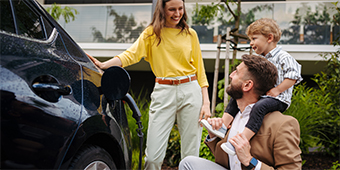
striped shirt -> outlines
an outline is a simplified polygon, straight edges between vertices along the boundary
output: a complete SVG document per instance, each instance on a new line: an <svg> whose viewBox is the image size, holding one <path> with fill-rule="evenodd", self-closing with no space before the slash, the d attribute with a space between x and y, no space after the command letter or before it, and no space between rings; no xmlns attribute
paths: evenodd
<svg viewBox="0 0 340 170"><path fill-rule="evenodd" d="M267 55L262 57L267 59L277 67L278 71L278 79L277 79L275 87L282 83L286 78L290 79L297 80L296 81L295 85L302 81L301 72L301 66L290 54L285 51L283 51L281 46L277 46L277 47L270 51ZM290 106L293 88L295 86L293 86L281 93L276 97L274 97L285 103L289 106Z"/></svg>

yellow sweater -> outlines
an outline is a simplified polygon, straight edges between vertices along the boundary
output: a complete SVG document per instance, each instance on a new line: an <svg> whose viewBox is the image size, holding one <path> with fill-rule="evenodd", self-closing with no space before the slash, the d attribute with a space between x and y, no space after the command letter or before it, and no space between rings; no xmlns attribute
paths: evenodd
<svg viewBox="0 0 340 170"><path fill-rule="evenodd" d="M151 36L153 30L152 26L148 26L142 33L139 38L135 41L133 45L124 52L118 55L121 60L123 67L129 66L138 62L143 58L150 63L151 68L153 72L156 77L175 77L196 74L200 87L208 86L207 80L198 38L196 33L193 29L189 29L191 35L187 34L183 32L179 35L180 29L170 28L163 28L161 31L161 43L157 46L158 41L155 42L155 35Z"/></svg>

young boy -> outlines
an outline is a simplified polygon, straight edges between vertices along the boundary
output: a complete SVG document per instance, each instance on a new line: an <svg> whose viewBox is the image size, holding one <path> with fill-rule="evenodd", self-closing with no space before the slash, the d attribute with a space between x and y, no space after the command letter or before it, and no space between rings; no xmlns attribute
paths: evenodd
<svg viewBox="0 0 340 170"><path fill-rule="evenodd" d="M276 45L281 37L281 31L277 23L273 19L263 18L254 22L247 27L246 33L251 40L250 44L255 52L256 53L266 58L276 66L278 70L278 76L277 83L274 88L268 91L266 95L261 97L261 98L254 106L250 114L251 115L246 125L246 129L242 132L247 137L248 141L256 134L260 127L263 119L266 114L270 112L277 111L284 112L289 106L291 102L292 91L294 85L299 83L302 79L301 74L301 65L290 55L286 52L282 50L282 47ZM231 123L235 116L239 111L236 103L234 99L231 99L222 118L223 122L224 128ZM229 154L235 155L235 149L229 141L221 145L222 149ZM207 122L202 123L208 130L213 128L209 125L207 125Z"/></svg>

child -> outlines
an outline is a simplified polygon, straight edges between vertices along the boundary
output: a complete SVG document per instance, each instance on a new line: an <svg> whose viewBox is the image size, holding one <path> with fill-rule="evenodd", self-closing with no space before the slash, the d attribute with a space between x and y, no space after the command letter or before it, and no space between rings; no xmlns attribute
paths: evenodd
<svg viewBox="0 0 340 170"><path fill-rule="evenodd" d="M266 114L275 111L284 112L289 106L291 102L292 91L294 85L299 83L302 79L301 75L301 65L290 55L286 52L282 50L282 47L276 46L281 36L281 31L277 23L273 19L263 18L254 22L247 27L246 33L251 40L250 44L255 52L256 53L266 58L276 66L278 70L278 78L275 87L268 91L266 95L261 97L261 98L254 106L250 114L251 115L246 125L246 129L242 132L247 137L248 141L256 134L260 127L263 119ZM231 99L222 118L224 125L229 125L235 116L239 111L236 103L234 99ZM235 149L229 141L221 145L222 149L226 152L232 155L235 155Z"/></svg>

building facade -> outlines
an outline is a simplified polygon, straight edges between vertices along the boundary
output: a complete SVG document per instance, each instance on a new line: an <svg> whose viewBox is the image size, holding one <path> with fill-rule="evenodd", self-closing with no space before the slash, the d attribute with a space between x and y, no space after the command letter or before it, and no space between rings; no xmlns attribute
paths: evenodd
<svg viewBox="0 0 340 170"><path fill-rule="evenodd" d="M325 65L325 60L318 54L326 52L336 52L339 47L332 46L332 41L337 37L340 31L340 26L334 24L331 20L333 15L336 14L334 0L321 0L317 1L311 0L295 1L297 0L277 1L248 1L241 1L241 20L240 33L244 34L246 27L254 20L265 17L272 18L278 22L283 33L279 44L297 60L302 66L302 74L307 83L314 74L321 72ZM146 26L151 22L153 7L153 0L74 0L70 1L66 0L40 0L40 3L47 7L54 3L56 3L76 9L79 13L74 21L66 23L61 19L58 21L86 52L94 56L103 61L108 59L124 51L135 41ZM217 35L224 35L228 27L233 28L233 23L230 22L231 16L227 10L221 12L212 20L208 22L198 21L196 15L201 6L220 2L217 0L186 0L185 4L188 17L188 24L197 31L200 40L202 53L209 81L211 85L217 54L217 48L216 39ZM145 82L145 86L153 86L153 77L148 62L142 61L139 63L126 68L132 76L132 84L136 73L136 79L143 77L140 81ZM221 58L219 69L221 79L224 75L224 59L228 56L223 48L219 56ZM249 41L245 40L241 40L237 47L249 47ZM249 53L249 51L237 51L237 58L240 59L242 54ZM236 9L236 4L232 4L232 9ZM151 85L146 83L151 81Z"/></svg>

